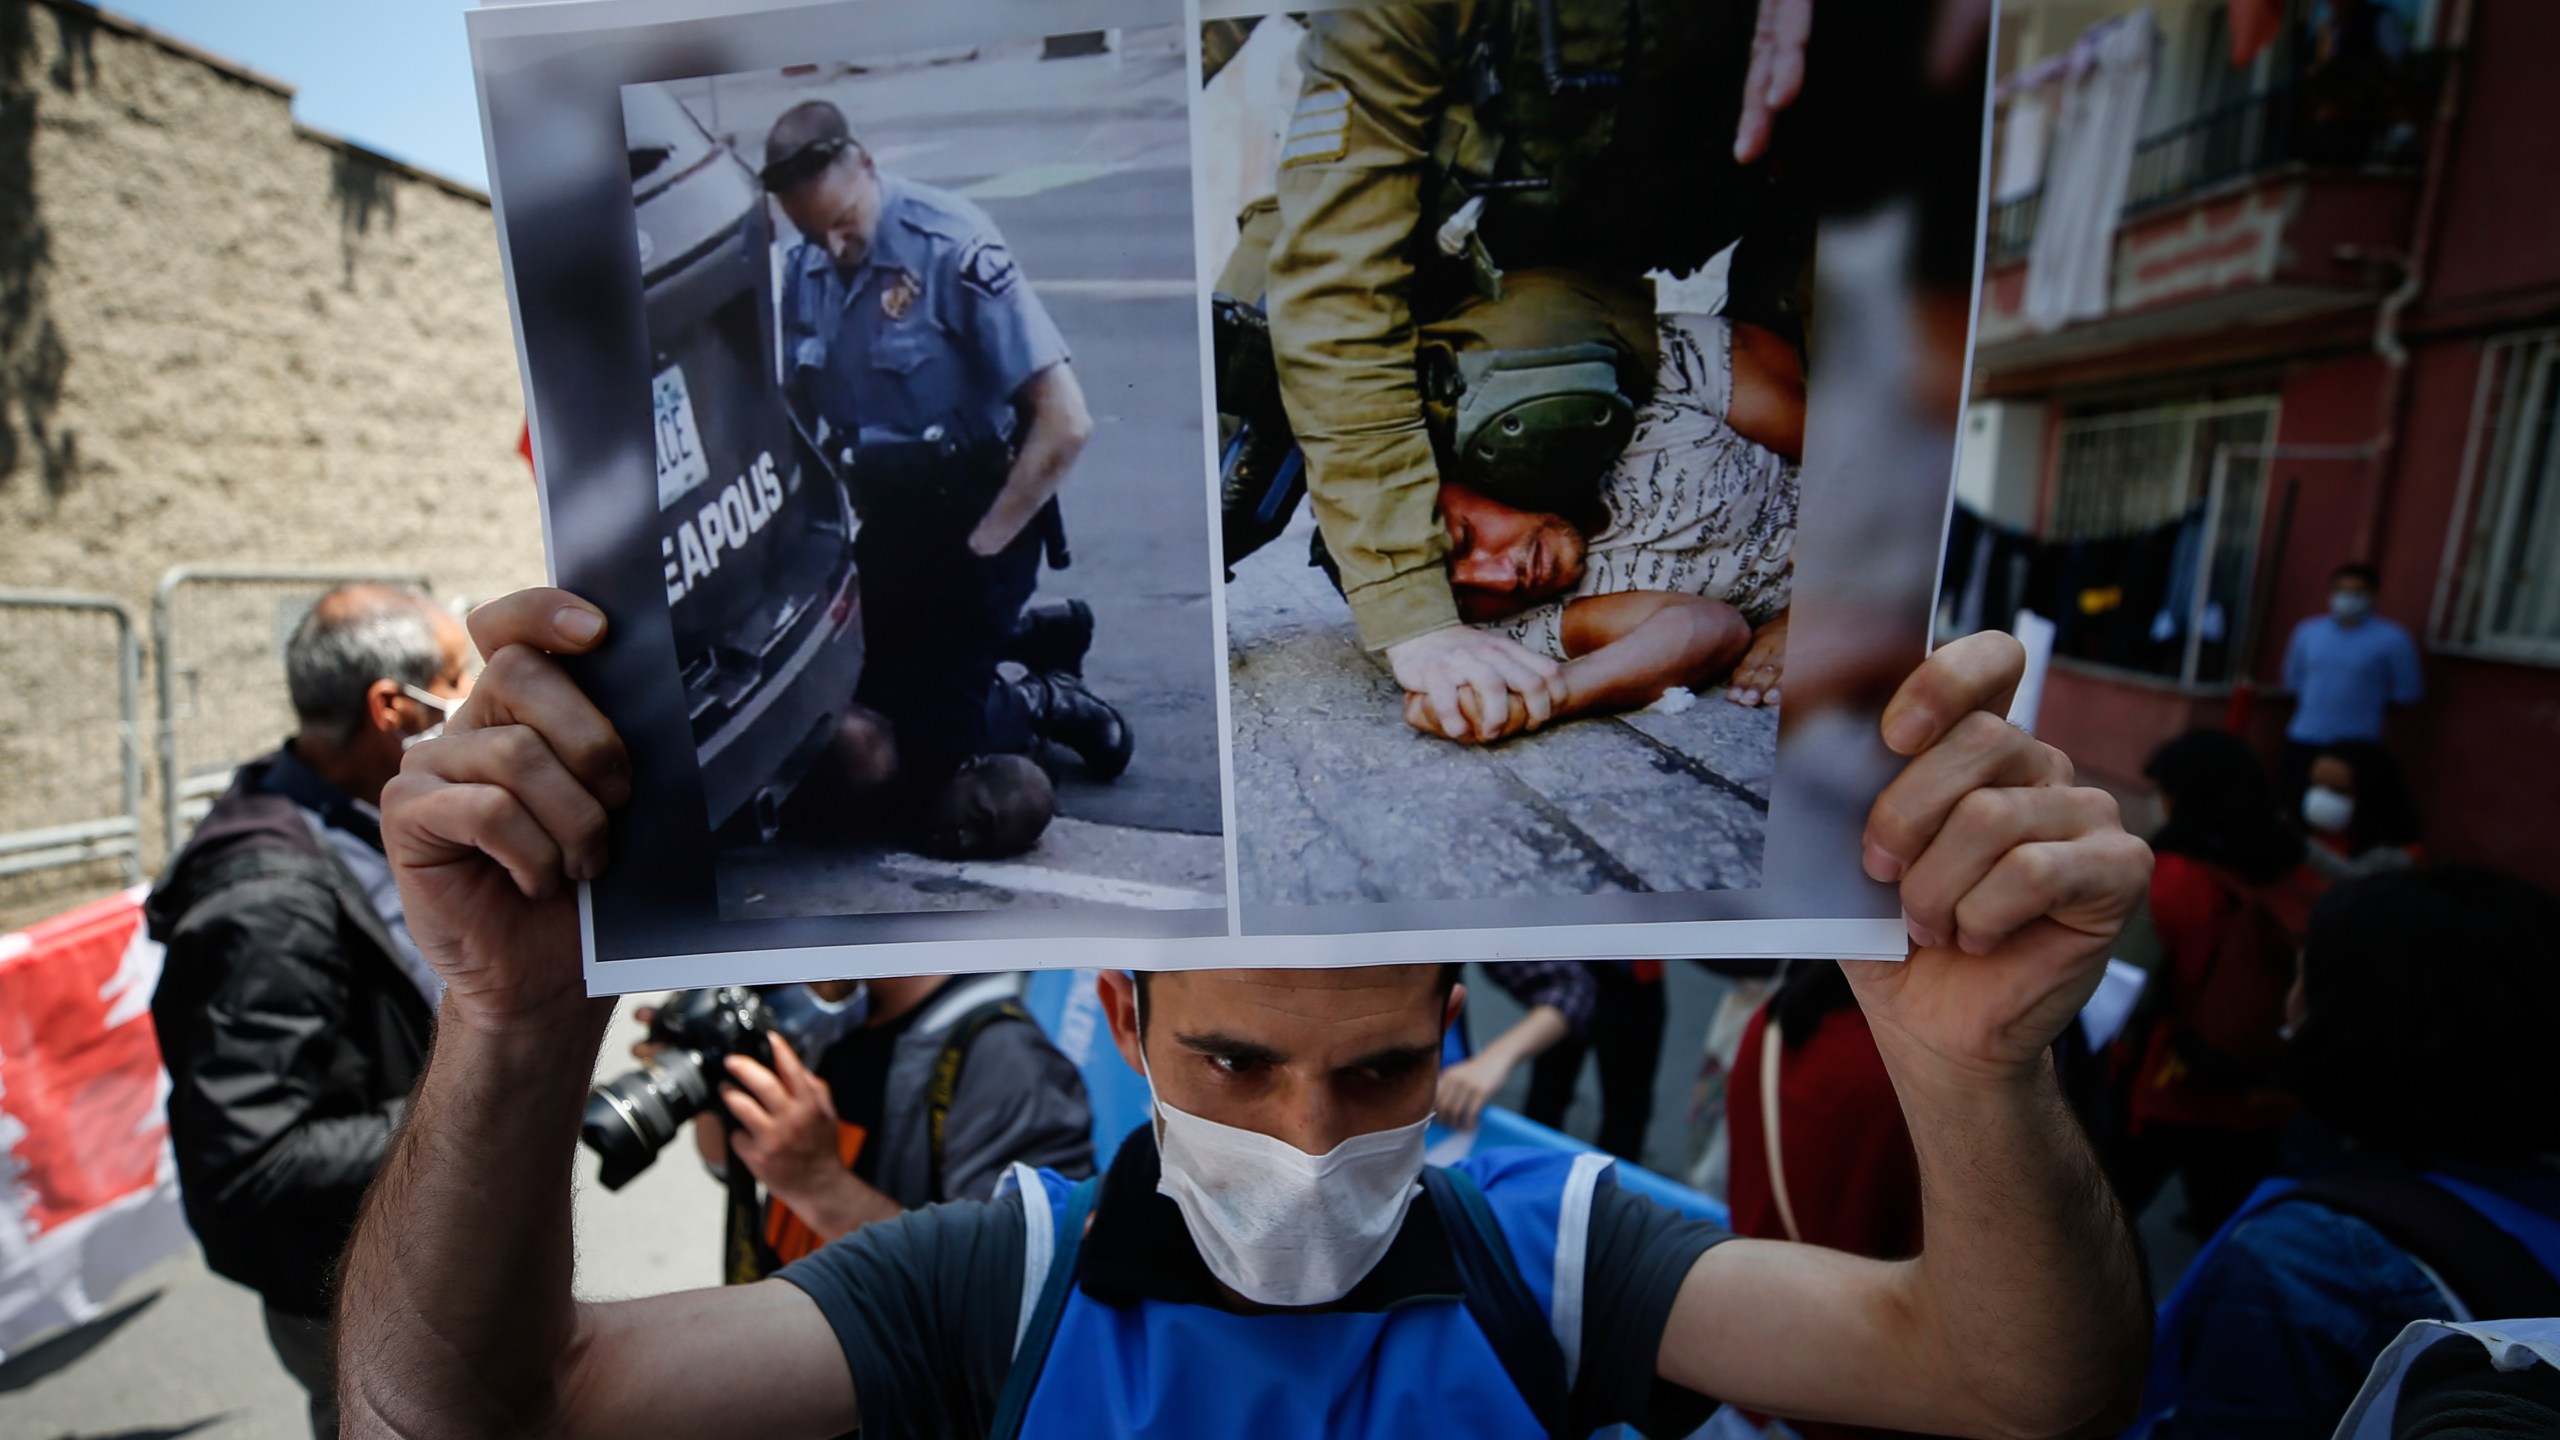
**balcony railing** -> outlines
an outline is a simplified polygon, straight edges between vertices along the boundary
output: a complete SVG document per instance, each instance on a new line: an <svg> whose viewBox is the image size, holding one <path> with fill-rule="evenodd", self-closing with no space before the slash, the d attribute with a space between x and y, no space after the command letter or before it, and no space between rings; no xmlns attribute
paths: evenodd
<svg viewBox="0 0 2560 1440"><path fill-rule="evenodd" d="M1989 264L1998 264L2023 257L2031 246L2040 215L2042 195L2039 189L2014 198L1995 202L1989 211L1987 244Z"/></svg>
<svg viewBox="0 0 2560 1440"><path fill-rule="evenodd" d="M2291 87L2278 87L2199 115L2136 142L2122 212L2127 220L2174 203L2228 181L2297 163L2318 167L2407 169L2417 162L2418 136L2413 126L2371 113L2327 113L2312 119L2310 111L2336 112L2339 107L2301 104L2303 93ZM2020 259L2031 249L2041 210L2041 190L1991 205L1986 250L1993 264ZM2405 114L2426 93L2419 88L2402 97L2399 109Z"/></svg>
<svg viewBox="0 0 2560 1440"><path fill-rule="evenodd" d="M2292 90L2281 87L2200 115L2136 143L2123 210L2129 216L2176 201L2199 190L2300 158L2293 143L2295 110Z"/></svg>

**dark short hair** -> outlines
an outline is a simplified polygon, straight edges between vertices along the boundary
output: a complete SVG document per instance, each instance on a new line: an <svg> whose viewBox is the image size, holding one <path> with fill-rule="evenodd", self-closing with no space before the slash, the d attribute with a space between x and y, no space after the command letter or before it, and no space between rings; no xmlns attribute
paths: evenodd
<svg viewBox="0 0 2560 1440"><path fill-rule="evenodd" d="M2257 884L2272 881L2303 861L2302 839L2283 824L2261 761L2245 741L2229 732L2209 729L2189 732L2162 745L2146 762L2143 773L2172 802L2167 822L2152 840L2154 850L2182 855L2234 871Z"/></svg>
<svg viewBox="0 0 2560 1440"><path fill-rule="evenodd" d="M376 681L386 679L424 689L434 683L445 668L445 656L435 619L440 612L433 599L413 587L374 582L338 585L322 595L298 623L286 645L285 664L289 696L299 723L341 742L352 736L366 717L368 691Z"/></svg>
<svg viewBox="0 0 2560 1440"><path fill-rule="evenodd" d="M822 173L842 154L862 151L839 108L823 100L809 100L794 106L779 116L767 134L764 162L757 175L765 191L782 195Z"/></svg>
<svg viewBox="0 0 2560 1440"><path fill-rule="evenodd" d="M1440 966L1436 984L1437 993L1444 998L1453 990L1459 980L1464 968L1462 963L1445 963ZM1139 1017L1142 1028L1143 1022L1143 1002L1147 999L1152 972L1145 970L1131 971L1138 997L1142 1003Z"/></svg>
<svg viewBox="0 0 2560 1440"><path fill-rule="evenodd" d="M2411 1161L2516 1159L2560 1149L2560 1108L2539 1102L2548 1089L2550 1024L2560 1012L2560 899L2519 879L2483 868L2464 866L2384 873L2343 883L2325 894L2312 911L2302 954L2306 1016L2287 1053L2294 1089L2308 1110L2351 1140Z"/></svg>
<svg viewBox="0 0 2560 1440"><path fill-rule="evenodd" d="M2379 591L2380 577L2378 568L2368 562L2344 562L2333 570L2331 579L2332 586L2339 580L2351 578L2361 580L2369 590Z"/></svg>

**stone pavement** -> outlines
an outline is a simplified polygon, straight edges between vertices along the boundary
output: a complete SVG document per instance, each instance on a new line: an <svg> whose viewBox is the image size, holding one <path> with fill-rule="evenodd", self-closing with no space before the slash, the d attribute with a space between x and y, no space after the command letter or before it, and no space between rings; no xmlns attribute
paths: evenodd
<svg viewBox="0 0 2560 1440"><path fill-rule="evenodd" d="M1728 704L1719 690L1634 715L1578 720L1493 747L1461 746L1414 731L1402 719L1400 692L1385 668L1359 648L1347 608L1320 571L1303 563L1314 522L1303 512L1291 530L1240 566L1226 594L1241 884L1245 903L1279 905L1741 888L1758 885L1776 743L1776 714Z"/></svg>

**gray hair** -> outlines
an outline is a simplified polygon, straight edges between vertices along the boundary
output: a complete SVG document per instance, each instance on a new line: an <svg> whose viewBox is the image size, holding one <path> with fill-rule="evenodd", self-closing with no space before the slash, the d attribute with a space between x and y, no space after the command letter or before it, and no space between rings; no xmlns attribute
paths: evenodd
<svg viewBox="0 0 2560 1440"><path fill-rule="evenodd" d="M440 612L431 598L413 587L369 582L337 586L321 596L297 625L285 648L288 690L298 720L340 743L354 736L366 717L368 689L382 678L424 688L436 682L446 663L435 619Z"/></svg>

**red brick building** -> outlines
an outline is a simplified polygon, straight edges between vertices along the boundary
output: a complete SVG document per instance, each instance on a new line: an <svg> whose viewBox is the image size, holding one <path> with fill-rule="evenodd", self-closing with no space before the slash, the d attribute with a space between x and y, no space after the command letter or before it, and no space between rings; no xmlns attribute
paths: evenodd
<svg viewBox="0 0 2560 1440"><path fill-rule="evenodd" d="M2007 0L1980 339L1945 620L2002 626L2014 601L2056 616L2064 630L2038 729L2095 776L2133 787L2151 749L2188 728L2237 722L2272 759L2292 706L2279 681L2293 625L2322 609L2334 566L2367 559L2383 572L2379 609L2419 640L2428 693L2394 718L2387 738L2409 770L2434 856L2495 864L2560 886L2560 483L2560 5L2548 0L2154 0ZM2119 210L2095 209L2062 172L2105 149L2068 135L2073 108L2120 128L2137 114ZM2151 31L2150 64L2107 112L2086 88L2104 56L2140 53L2108 36L2129 25ZM2245 66L2233 64L2233 9L2242 32L2282 8L2282 28ZM2082 236L2083 303L2054 315L2073 225Z"/></svg>

